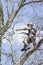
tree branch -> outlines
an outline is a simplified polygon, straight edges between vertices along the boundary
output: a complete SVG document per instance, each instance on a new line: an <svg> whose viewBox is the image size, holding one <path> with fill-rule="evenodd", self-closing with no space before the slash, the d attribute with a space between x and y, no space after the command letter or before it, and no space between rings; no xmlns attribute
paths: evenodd
<svg viewBox="0 0 43 65"><path fill-rule="evenodd" d="M23 6L29 4L34 3L38 3L43 2L43 0L33 1L26 3L23 2L23 0L21 0L18 5L16 9L17 10L13 12L13 13L8 20L6 24L8 28L12 25L11 24L19 11Z"/></svg>
<svg viewBox="0 0 43 65"><path fill-rule="evenodd" d="M12 15L11 15L9 20L8 18L8 22L5 24L9 27L13 21L13 19L14 19L21 8L21 6L22 6L24 2L22 0L18 5L16 9L16 11L14 11Z"/></svg>
<svg viewBox="0 0 43 65"><path fill-rule="evenodd" d="M39 42L36 47L37 48L35 48L30 51L26 53L26 52L21 56L20 61L20 65L23 65L24 63L27 59L29 57L40 47L43 42L43 39L40 41Z"/></svg>
<svg viewBox="0 0 43 65"><path fill-rule="evenodd" d="M34 3L38 3L43 2L43 0L37 0L39 1L34 1L28 2L23 4L22 7L26 5L28 5Z"/></svg>
<svg viewBox="0 0 43 65"><path fill-rule="evenodd" d="M7 0L7 7L8 17L10 17L10 13L9 6L10 2L11 1Z"/></svg>

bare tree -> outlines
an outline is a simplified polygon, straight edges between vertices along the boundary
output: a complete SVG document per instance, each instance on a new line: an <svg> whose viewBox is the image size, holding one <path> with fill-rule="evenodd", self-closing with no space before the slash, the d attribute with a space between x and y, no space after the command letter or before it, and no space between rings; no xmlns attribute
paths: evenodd
<svg viewBox="0 0 43 65"><path fill-rule="evenodd" d="M15 11L12 10L12 14L10 14L10 8L9 10L10 1L12 0L6 0L7 4L8 19L6 25L2 24L4 23L3 18L3 8L2 10L3 6L2 8L2 3L0 3L0 13L1 11L0 16L0 62L1 60L1 49L2 39L3 35L7 32L5 31L9 31L8 30L11 26L15 17L16 17L21 8L22 8L26 5L29 6L27 5L34 3L32 4L39 3L43 3L43 0L33 0L26 3L25 0L20 0L17 7ZM36 47L36 48L27 53L23 55L24 56L20 58L20 65L23 65L24 63L30 55L34 53L40 46L41 45L40 42L39 43ZM14 6L14 5L13 4L13 6ZM14 21L14 23L15 23L15 22ZM42 43L42 40L41 41Z"/></svg>

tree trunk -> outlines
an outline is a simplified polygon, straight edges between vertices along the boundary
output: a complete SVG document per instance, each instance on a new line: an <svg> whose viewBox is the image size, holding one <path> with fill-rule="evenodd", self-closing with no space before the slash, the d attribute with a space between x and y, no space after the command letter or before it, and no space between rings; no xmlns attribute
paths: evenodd
<svg viewBox="0 0 43 65"><path fill-rule="evenodd" d="M3 21L3 10L2 10L2 3L0 2L0 65L3 65L1 64L1 44L2 44L2 36L3 36L3 23L5 22ZM1 0L0 0L1 1Z"/></svg>

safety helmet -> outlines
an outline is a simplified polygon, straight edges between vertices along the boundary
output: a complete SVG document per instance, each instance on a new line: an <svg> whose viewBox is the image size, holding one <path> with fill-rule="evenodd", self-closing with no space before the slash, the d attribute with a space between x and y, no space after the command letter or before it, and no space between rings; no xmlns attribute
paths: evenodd
<svg viewBox="0 0 43 65"><path fill-rule="evenodd" d="M31 22L26 25L28 26L33 26L32 22Z"/></svg>

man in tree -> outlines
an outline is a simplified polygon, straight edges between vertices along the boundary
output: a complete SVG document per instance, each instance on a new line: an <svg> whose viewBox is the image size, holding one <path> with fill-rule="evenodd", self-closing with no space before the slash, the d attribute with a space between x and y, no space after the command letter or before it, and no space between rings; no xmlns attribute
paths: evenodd
<svg viewBox="0 0 43 65"><path fill-rule="evenodd" d="M25 48L21 49L21 51L25 51L29 43L30 44L32 41L35 48L36 46L36 40L35 42L36 36L36 32L35 28L34 28L32 23L30 22L31 23L27 24L27 28L19 29L18 29L15 31L22 30L27 30L28 32L29 33L22 32L22 33L27 35L28 36L24 39L23 44L24 42L24 47ZM30 48L31 47L27 48L30 49Z"/></svg>

